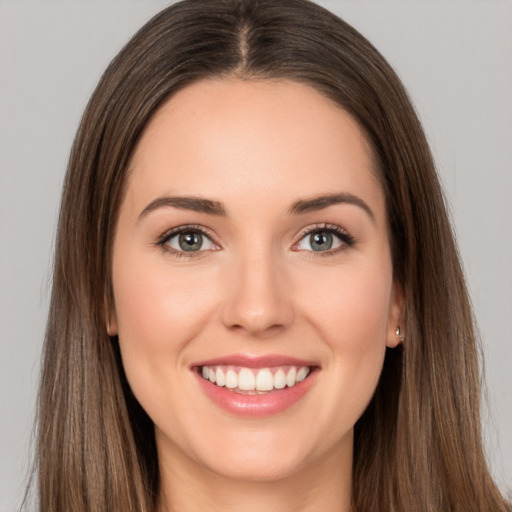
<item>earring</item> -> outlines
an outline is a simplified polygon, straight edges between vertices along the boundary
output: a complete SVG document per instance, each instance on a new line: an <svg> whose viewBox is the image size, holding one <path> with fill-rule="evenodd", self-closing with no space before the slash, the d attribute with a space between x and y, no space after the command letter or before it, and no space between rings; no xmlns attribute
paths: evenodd
<svg viewBox="0 0 512 512"><path fill-rule="evenodd" d="M110 337L117 336L112 331L110 320L107 324L106 329L107 335Z"/></svg>
<svg viewBox="0 0 512 512"><path fill-rule="evenodd" d="M404 342L404 336L402 334L400 325L398 325L395 332L395 335L398 340L402 342L403 340Z"/></svg>

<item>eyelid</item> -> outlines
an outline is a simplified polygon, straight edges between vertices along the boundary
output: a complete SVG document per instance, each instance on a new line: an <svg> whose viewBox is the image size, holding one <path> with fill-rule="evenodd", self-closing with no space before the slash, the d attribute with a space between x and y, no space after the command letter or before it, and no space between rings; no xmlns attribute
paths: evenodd
<svg viewBox="0 0 512 512"><path fill-rule="evenodd" d="M347 230L338 225L329 223L320 223L318 224L311 225L301 230L297 236L297 241L293 244L292 249L297 251L310 253L313 256L331 255L350 247L354 246L357 241ZM327 231L332 233L340 239L343 244L339 247L324 251L313 251L302 249L298 249L298 246L305 237L317 232L321 232L322 231Z"/></svg>
<svg viewBox="0 0 512 512"><path fill-rule="evenodd" d="M356 244L357 240L345 229L338 225L329 223L318 223L302 229L297 236L297 241L293 244L291 249L300 252L306 252L313 256L324 256L335 254ZM216 241L216 236L212 230L201 225L193 224L186 224L171 228L158 237L156 244L161 247L167 252L177 257L191 258L200 256L211 249L202 250L189 252L177 250L167 245L167 242L173 237L179 234L190 231L197 231L210 240L216 247L214 250L219 250L222 246ZM334 249L323 251L314 251L297 248L300 242L307 236L319 231L329 231L339 238L342 243L341 246Z"/></svg>
<svg viewBox="0 0 512 512"><path fill-rule="evenodd" d="M187 224L174 227L166 231L157 238L156 245L161 246L166 251L174 255L181 257L196 257L209 250L190 251L192 252L180 251L175 249L167 245L168 241L175 236L187 232L198 232L207 238L216 246L216 250L220 249L220 244L216 241L216 237L212 230L203 226L195 224Z"/></svg>

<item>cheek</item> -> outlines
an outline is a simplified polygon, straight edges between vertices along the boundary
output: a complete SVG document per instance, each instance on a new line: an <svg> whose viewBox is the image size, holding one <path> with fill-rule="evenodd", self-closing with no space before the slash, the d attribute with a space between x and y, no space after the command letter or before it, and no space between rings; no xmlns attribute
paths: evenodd
<svg viewBox="0 0 512 512"><path fill-rule="evenodd" d="M346 273L341 267L339 271L330 273L329 280L324 281L330 285L321 294L317 287L315 293L303 294L303 311L307 312L309 322L319 332L330 353L330 363L334 400L338 400L347 411L352 411L351 421L355 422L365 409L374 392L380 376L385 355L389 313L392 288L391 265L352 265ZM309 290L315 290L314 283L310 283ZM387 261L383 259L376 261Z"/></svg>
<svg viewBox="0 0 512 512"><path fill-rule="evenodd" d="M391 265L380 265L369 264L353 265L327 272L324 279L318 276L304 287L310 291L303 291L303 309L306 315L308 310L310 320L325 336L334 346L338 345L337 340L344 340L355 349L363 351L375 344L381 344L385 346L392 288ZM325 286L319 287L318 282L324 282Z"/></svg>
<svg viewBox="0 0 512 512"><path fill-rule="evenodd" d="M120 338L128 340L136 340L141 347L161 344L163 349L179 345L180 340L192 336L195 329L199 328L200 312L207 309L212 300L212 290L204 284L211 280L212 275L205 276L201 269L170 272L170 265L166 264L165 258L149 256L132 261L128 258L121 259L115 268L114 277L114 292L116 315Z"/></svg>
<svg viewBox="0 0 512 512"><path fill-rule="evenodd" d="M166 389L169 389L169 381L175 378L182 363L183 348L203 330L213 301L213 291L205 285L206 276L201 271L189 272L171 272L161 257L155 262L156 258L146 257L131 258L127 255L123 258L119 258L114 268L113 285L119 340L124 369L133 392L141 403L148 404L154 401L165 399Z"/></svg>

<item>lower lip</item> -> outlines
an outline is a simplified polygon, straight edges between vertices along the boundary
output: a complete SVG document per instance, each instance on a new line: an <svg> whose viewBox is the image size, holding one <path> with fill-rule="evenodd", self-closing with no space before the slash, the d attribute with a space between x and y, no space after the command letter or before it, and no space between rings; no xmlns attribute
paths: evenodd
<svg viewBox="0 0 512 512"><path fill-rule="evenodd" d="M307 393L314 383L317 372L317 368L311 370L307 378L294 386L272 391L266 394L258 395L247 395L231 391L225 387L220 387L203 378L198 371L195 372L201 386L206 395L217 405L228 412L238 416L253 417L262 417L277 414L286 410L296 403Z"/></svg>

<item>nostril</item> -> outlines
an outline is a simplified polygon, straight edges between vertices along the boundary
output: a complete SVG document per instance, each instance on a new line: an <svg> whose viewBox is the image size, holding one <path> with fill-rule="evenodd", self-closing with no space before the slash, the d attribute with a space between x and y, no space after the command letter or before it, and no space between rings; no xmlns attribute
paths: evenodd
<svg viewBox="0 0 512 512"><path fill-rule="evenodd" d="M271 265L266 260L264 264L259 260L240 270L240 275L238 279L233 278L230 284L231 288L226 289L222 314L223 323L229 329L254 336L261 336L274 335L293 321L293 296L285 293L286 287L281 276L276 275L276 265Z"/></svg>
<svg viewBox="0 0 512 512"><path fill-rule="evenodd" d="M234 333L238 333L247 337L262 339L267 339L276 336L278 333L286 328L284 324L275 324L269 325L259 324L253 321L242 324L236 324L229 326L227 326L229 330L233 331Z"/></svg>

